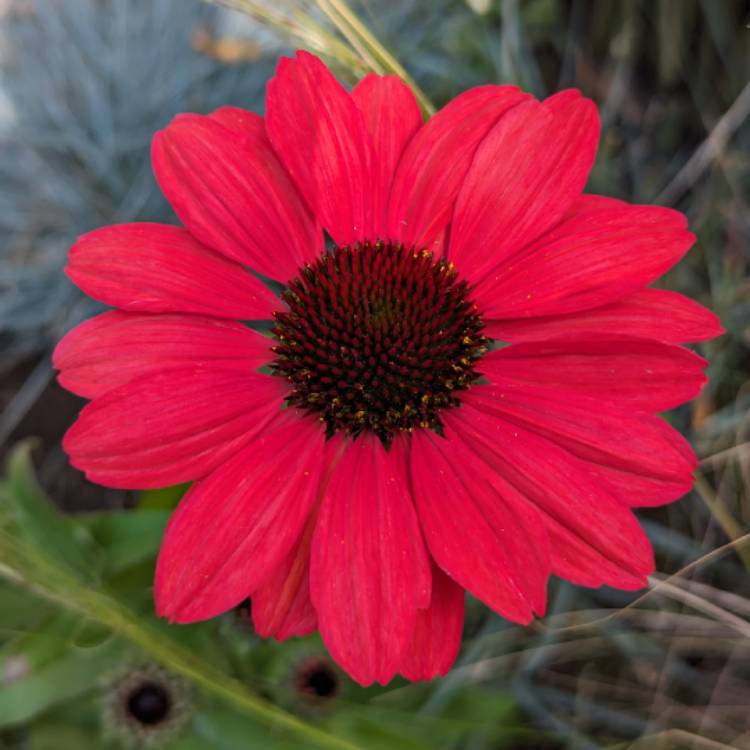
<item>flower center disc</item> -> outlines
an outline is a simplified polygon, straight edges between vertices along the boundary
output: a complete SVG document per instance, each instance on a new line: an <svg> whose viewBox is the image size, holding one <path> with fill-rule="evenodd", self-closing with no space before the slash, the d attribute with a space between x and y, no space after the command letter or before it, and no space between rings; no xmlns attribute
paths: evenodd
<svg viewBox="0 0 750 750"><path fill-rule="evenodd" d="M440 410L459 404L453 392L468 388L479 376L473 366L486 350L482 320L468 295L469 287L444 260L434 260L429 252L410 250L392 243L368 242L327 252L313 265L306 265L282 295L290 310L276 314L273 373L286 378L292 387L287 403L320 416L330 436L340 430L354 436L370 429L388 446L395 432L420 427L441 431Z"/></svg>
<svg viewBox="0 0 750 750"><path fill-rule="evenodd" d="M128 710L133 717L139 722L146 725L152 725L162 722L167 716L170 710L170 698L164 687L155 682L149 682L137 687L128 697L127 702Z"/></svg>
<svg viewBox="0 0 750 750"><path fill-rule="evenodd" d="M340 680L339 676L330 663L325 659L312 658L302 664L296 675L296 689L305 696L323 700L334 698L340 690Z"/></svg>

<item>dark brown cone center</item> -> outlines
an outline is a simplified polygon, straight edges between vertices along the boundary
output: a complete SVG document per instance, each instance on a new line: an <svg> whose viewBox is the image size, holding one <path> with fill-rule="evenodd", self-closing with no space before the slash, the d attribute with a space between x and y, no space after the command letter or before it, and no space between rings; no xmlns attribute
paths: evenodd
<svg viewBox="0 0 750 750"><path fill-rule="evenodd" d="M127 698L127 708L130 715L140 723L149 726L160 723L166 719L171 709L171 702L170 697L165 687L156 682L146 682L134 688Z"/></svg>
<svg viewBox="0 0 750 750"><path fill-rule="evenodd" d="M282 295L289 309L276 315L273 372L290 382L289 404L319 416L330 436L341 430L354 437L369 429L388 447L396 431L410 431L418 427L441 431L440 411L458 404L455 392L468 388L479 377L474 365L487 350L482 320L469 295L469 285L458 278L453 266L425 251L414 251L397 244L378 242L334 249L311 265L306 265Z"/></svg>

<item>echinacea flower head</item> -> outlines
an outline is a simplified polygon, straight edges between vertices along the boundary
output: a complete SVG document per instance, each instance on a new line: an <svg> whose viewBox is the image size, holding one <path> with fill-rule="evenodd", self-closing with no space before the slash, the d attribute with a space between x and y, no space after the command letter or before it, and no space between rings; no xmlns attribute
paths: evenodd
<svg viewBox="0 0 750 750"><path fill-rule="evenodd" d="M102 721L105 736L115 741L119 747L153 750L171 745L190 720L192 704L189 687L179 678L152 664L127 665L106 678L102 698Z"/></svg>
<svg viewBox="0 0 750 750"><path fill-rule="evenodd" d="M683 214L582 193L600 137L596 107L576 91L564 91L540 102L512 86L483 85L460 95L425 123L411 91L396 77L368 75L349 93L317 58L303 52L282 61L268 87L265 117L235 108L178 117L153 139L153 171L184 227L137 223L107 227L83 236L71 250L67 274L85 292L115 309L80 325L59 344L54 357L62 385L91 400L63 441L72 463L96 483L140 489L194 482L171 518L157 562L155 595L158 614L181 624L214 617L250 597L256 631L281 640L318 630L334 659L360 684L386 683L396 674L425 680L449 670L460 646L465 590L512 622L525 624L544 613L548 577L553 574L586 587L642 588L654 566L651 547L632 510L672 502L690 489L695 458L687 442L657 414L693 398L703 385L705 360L680 345L717 336L722 330L714 314L679 294L648 287L683 256L694 241ZM268 336L247 324L272 320Z"/></svg>

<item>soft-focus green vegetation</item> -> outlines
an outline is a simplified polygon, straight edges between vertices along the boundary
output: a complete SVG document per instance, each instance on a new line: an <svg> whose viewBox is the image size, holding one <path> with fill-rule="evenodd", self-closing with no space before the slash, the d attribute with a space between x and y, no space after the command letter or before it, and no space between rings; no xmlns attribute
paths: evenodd
<svg viewBox="0 0 750 750"><path fill-rule="evenodd" d="M75 743L68 747L100 746L100 725L89 716L98 703L102 714L118 676L151 661L194 686L188 726L168 745L178 750L211 739L215 747L314 747L350 750L357 748L430 747L426 739L434 734L459 739L479 731L487 735L485 746L506 736L513 707L507 694L467 690L451 698L438 715L411 716L428 702L431 690L422 685L397 685L398 701L381 688L367 691L350 682L333 667L315 637L288 647L256 638L241 612L204 624L176 629L154 619L149 588L154 559L168 511L147 509L66 517L55 511L34 479L27 443L12 453L6 479L0 490L0 600L3 606L0 660L5 685L0 694L0 730L27 725L30 747L62 725ZM299 687L299 672L312 661L329 671L336 686L335 695L317 698Z"/></svg>
<svg viewBox="0 0 750 750"><path fill-rule="evenodd" d="M336 672L337 697L312 700L295 687L295 676L325 655L314 637L289 645L259 640L240 611L206 624L172 629L153 618L150 587L160 532L181 491L146 493L134 509L61 515L34 481L27 447L13 453L0 498L0 748L114 748L123 742L110 707L121 675L159 664L180 687L186 720L161 739L170 748L498 748L750 748L750 604L748 368L750 193L750 46L746 5L738 0L381 0L216 0L251 14L256 24L181 0L12 0L0 22L0 87L15 117L0 127L0 374L4 375L0 437L7 447L26 434L43 434L36 456L40 476L56 503L71 508L131 505L133 498L99 494L65 469L58 437L76 406L50 387L49 348L65 327L94 312L59 274L73 236L100 224L137 219L170 220L147 166L149 136L180 109L206 111L225 101L261 109L263 84L287 43L322 54L351 82L370 68L389 72L401 64L421 89L426 112L472 84L514 82L540 96L573 85L599 103L605 129L589 190L640 202L658 202L687 212L698 246L662 284L698 299L720 313L727 335L698 349L710 359L711 383L698 400L669 417L697 448L702 463L694 492L672 507L639 513L657 550L658 573L647 596L581 589L553 582L549 617L530 630L511 627L475 602L469 603L464 645L455 671L439 682L363 690Z"/></svg>

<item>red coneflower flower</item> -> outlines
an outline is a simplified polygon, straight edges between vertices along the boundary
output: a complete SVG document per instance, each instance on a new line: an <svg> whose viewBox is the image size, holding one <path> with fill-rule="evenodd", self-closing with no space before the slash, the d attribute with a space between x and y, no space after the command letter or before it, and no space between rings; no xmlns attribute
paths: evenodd
<svg viewBox="0 0 750 750"><path fill-rule="evenodd" d="M694 240L680 212L581 194L596 152L600 126L594 104L571 90L539 102L511 86L486 85L464 92L425 124L410 89L394 77L369 75L348 93L317 58L302 53L282 61L268 88L266 117L226 107L208 116L181 115L153 140L156 179L186 228L149 224L116 225L86 234L71 250L68 275L84 292L119 309L85 322L63 339L54 355L63 386L92 400L64 439L71 461L93 481L113 487L150 488L196 480L168 525L156 571L157 613L179 623L208 619L250 597L256 631L281 639L318 630L334 658L357 682L388 682L395 674L424 680L449 670L459 647L465 589L507 619L523 624L543 613L549 573L581 585L638 589L653 569L652 549L630 508L671 502L689 490L695 459L689 445L656 414L695 397L704 382L704 360L678 344L715 337L722 330L715 315L681 295L646 287L682 257ZM274 320L270 339L237 321ZM258 276L285 284L280 298Z"/></svg>

